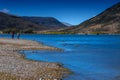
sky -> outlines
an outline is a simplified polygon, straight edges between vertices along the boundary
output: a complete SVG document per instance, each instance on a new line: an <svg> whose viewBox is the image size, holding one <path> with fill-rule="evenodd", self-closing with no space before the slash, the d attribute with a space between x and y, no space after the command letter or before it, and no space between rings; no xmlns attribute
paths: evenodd
<svg viewBox="0 0 120 80"><path fill-rule="evenodd" d="M80 24L82 22L86 20L95 16L108 8L117 3L120 2L120 0L0 0L0 11L7 13L12 14L19 16L29 16L46 17L53 17L57 19L62 22L66 22L71 24L74 25Z"/></svg>

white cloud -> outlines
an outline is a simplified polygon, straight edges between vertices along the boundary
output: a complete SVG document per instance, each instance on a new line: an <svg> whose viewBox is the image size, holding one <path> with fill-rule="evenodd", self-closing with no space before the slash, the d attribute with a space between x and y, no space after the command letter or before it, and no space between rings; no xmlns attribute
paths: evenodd
<svg viewBox="0 0 120 80"><path fill-rule="evenodd" d="M8 13L11 11L5 8L1 10L0 9L1 12Z"/></svg>

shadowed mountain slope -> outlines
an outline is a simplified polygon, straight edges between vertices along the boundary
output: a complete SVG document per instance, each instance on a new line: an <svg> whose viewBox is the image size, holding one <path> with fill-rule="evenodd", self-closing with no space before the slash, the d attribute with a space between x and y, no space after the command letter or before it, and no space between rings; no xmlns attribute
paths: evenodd
<svg viewBox="0 0 120 80"><path fill-rule="evenodd" d="M23 17L23 19L27 20L39 25L43 25L47 27L48 28L62 28L67 27L67 26L63 24L59 21L56 19L52 17Z"/></svg>
<svg viewBox="0 0 120 80"><path fill-rule="evenodd" d="M102 33L111 34L120 33L120 3L118 3L116 4L111 7L107 9L103 12L96 16L88 20L87 20L84 22L74 27L63 30L64 31L78 33L89 33L87 34L94 33Z"/></svg>
<svg viewBox="0 0 120 80"><path fill-rule="evenodd" d="M0 13L0 29L1 31L4 30L12 29L25 30L31 29L35 31L49 30L52 29L52 30L61 28L68 27L66 26L56 19L51 17L25 17L17 16L9 14L8 14L1 12Z"/></svg>

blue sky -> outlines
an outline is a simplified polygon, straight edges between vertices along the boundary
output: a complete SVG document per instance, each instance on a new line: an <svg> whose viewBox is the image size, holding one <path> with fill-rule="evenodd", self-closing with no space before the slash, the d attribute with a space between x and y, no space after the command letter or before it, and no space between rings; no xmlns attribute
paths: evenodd
<svg viewBox="0 0 120 80"><path fill-rule="evenodd" d="M67 22L74 25L80 24L82 22L100 13L114 4L115 4L120 1L120 0L0 0L0 11L8 12L8 13L21 16L33 16L50 17L54 17L63 22Z"/></svg>

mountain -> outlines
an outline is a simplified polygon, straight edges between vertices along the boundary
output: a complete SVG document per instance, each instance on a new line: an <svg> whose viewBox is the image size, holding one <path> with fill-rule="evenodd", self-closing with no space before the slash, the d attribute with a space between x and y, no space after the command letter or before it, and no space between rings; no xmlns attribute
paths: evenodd
<svg viewBox="0 0 120 80"><path fill-rule="evenodd" d="M52 17L21 17L25 20L27 20L32 22L36 24L46 26L48 28L53 28L51 29L56 28L61 28L68 27L56 19Z"/></svg>
<svg viewBox="0 0 120 80"><path fill-rule="evenodd" d="M87 20L84 22L74 27L66 29L63 31L78 33L94 34L100 34L98 33L103 34L101 33L106 34L113 34L120 33L120 2L107 9L101 13L94 17L88 20Z"/></svg>
<svg viewBox="0 0 120 80"><path fill-rule="evenodd" d="M14 29L13 28L22 30L25 29L30 29L30 28L34 30L43 30L48 28L42 25L39 25L23 19L21 17L8 14L1 12L0 13L0 30L10 29Z"/></svg>
<svg viewBox="0 0 120 80"><path fill-rule="evenodd" d="M25 17L17 16L9 14L8 14L1 12L0 13L0 31L5 31L3 30L7 31L6 30L8 31L12 29L12 30L15 29L13 30L18 30L22 31L29 30L37 31L50 30L50 29L53 30L61 28L66 27L65 25L60 22L56 19L51 17Z"/></svg>
<svg viewBox="0 0 120 80"><path fill-rule="evenodd" d="M72 24L65 22L61 22L68 27L71 27L72 25Z"/></svg>

